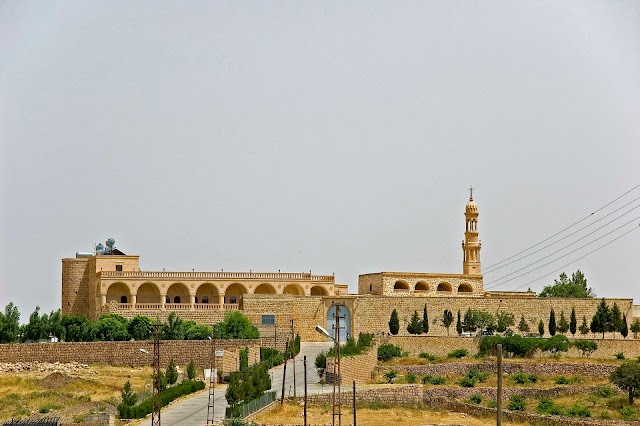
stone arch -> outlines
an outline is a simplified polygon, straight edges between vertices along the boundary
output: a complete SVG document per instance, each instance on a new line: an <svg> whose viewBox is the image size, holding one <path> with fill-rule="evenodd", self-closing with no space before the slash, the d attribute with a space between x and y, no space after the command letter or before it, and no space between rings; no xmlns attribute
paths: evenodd
<svg viewBox="0 0 640 426"><path fill-rule="evenodd" d="M255 288L254 293L255 294L275 294L276 292L275 288L270 284L266 283L262 283Z"/></svg>
<svg viewBox="0 0 640 426"><path fill-rule="evenodd" d="M159 289L156 284L147 282L142 284L137 291L137 303L160 303L160 293Z"/></svg>
<svg viewBox="0 0 640 426"><path fill-rule="evenodd" d="M114 301L118 303L129 303L127 302L122 302L124 296L128 302L131 298L131 293L129 288L125 283L119 282L110 284L107 290L106 299L107 303Z"/></svg>
<svg viewBox="0 0 640 426"><path fill-rule="evenodd" d="M402 280L399 280L394 283L394 291L408 291L409 289L409 284L406 282Z"/></svg>
<svg viewBox="0 0 640 426"><path fill-rule="evenodd" d="M313 296L327 296L328 294L327 290L322 286L318 285L311 287L311 289L310 294Z"/></svg>
<svg viewBox="0 0 640 426"><path fill-rule="evenodd" d="M424 281L420 281L415 284L415 286L414 291L419 292L425 292L429 291L429 285Z"/></svg>
<svg viewBox="0 0 640 426"><path fill-rule="evenodd" d="M175 283L170 286L167 290L166 296L169 301L168 303L172 303L179 304L179 303L186 304L190 303L189 291L186 285L179 283Z"/></svg>
<svg viewBox="0 0 640 426"><path fill-rule="evenodd" d="M458 293L472 293L473 291L473 289L471 285L467 283L461 283L458 288Z"/></svg>
<svg viewBox="0 0 640 426"><path fill-rule="evenodd" d="M224 299L224 303L229 304L241 304L242 296L247 293L247 289L242 284L234 283L227 287L225 292Z"/></svg>
<svg viewBox="0 0 640 426"><path fill-rule="evenodd" d="M195 303L207 304L212 303L217 304L219 301L219 295L218 288L214 285L210 283L203 283L197 288Z"/></svg>
<svg viewBox="0 0 640 426"><path fill-rule="evenodd" d="M289 284L285 286L283 290L283 294L293 295L297 295L300 296L304 295L304 291L299 285L295 284Z"/></svg>
<svg viewBox="0 0 640 426"><path fill-rule="evenodd" d="M442 282L438 284L437 289L438 292L447 292L451 293L452 291L452 287L450 283L446 282Z"/></svg>

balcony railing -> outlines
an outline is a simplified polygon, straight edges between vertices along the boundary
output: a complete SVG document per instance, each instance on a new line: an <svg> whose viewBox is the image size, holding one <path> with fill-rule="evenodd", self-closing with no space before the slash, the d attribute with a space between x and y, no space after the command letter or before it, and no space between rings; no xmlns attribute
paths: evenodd
<svg viewBox="0 0 640 426"><path fill-rule="evenodd" d="M168 278L177 279L181 278L196 279L229 279L227 280L242 279L271 280L300 280L309 281L334 282L334 275L312 275L308 273L288 273L256 272L176 272L154 271L100 271L99 273L102 278L146 278L150 279L157 278Z"/></svg>
<svg viewBox="0 0 640 426"><path fill-rule="evenodd" d="M110 303L102 306L102 312L107 312L125 310L154 310L177 311L183 311L194 310L199 311L206 310L204 311L227 310L239 310L239 304L190 304L186 303L182 304L170 303L163 304L155 303L136 303L135 305L128 303Z"/></svg>

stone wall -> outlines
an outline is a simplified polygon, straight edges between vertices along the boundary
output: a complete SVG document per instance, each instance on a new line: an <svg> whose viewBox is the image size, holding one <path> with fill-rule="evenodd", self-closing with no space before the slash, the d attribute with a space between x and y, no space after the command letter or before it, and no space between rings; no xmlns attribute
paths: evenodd
<svg viewBox="0 0 640 426"><path fill-rule="evenodd" d="M151 364L153 355L153 341L125 341L121 342L69 342L47 343L13 344L0 344L0 362L9 363L34 361L68 363L74 362L88 364L103 363L115 366L142 366ZM209 368L212 346L210 341L161 341L160 352L160 366L166 366L172 357L178 365L185 366L192 358L199 368ZM222 362L222 369L226 372L235 371L240 350L249 347L249 362L259 361L260 339L254 340L216 340L216 346L218 350L224 350L224 357L216 359ZM147 350L148 354L144 353L139 349Z"/></svg>
<svg viewBox="0 0 640 426"><path fill-rule="evenodd" d="M341 357L340 369L342 380L341 382L344 387L352 384L354 380L357 384L367 383L371 378L371 375L377 364L377 345L373 345L368 351L361 355L355 356L347 356ZM335 360L335 358L327 358L326 371L332 373Z"/></svg>
<svg viewBox="0 0 640 426"><path fill-rule="evenodd" d="M395 344L411 354L416 355L421 352L425 352L439 356L445 356L454 349L462 348L468 350L471 355L477 353L479 337L454 337L422 335L416 336L389 336L384 338L385 342ZM632 339L628 337L627 339L587 339L594 341L598 345L598 349L590 356L591 358L612 359L616 353L623 352L626 358L634 358L640 355L640 339ZM565 356L577 358L581 356L581 352L575 348L571 347ZM537 352L537 356L547 357L547 353ZM569 338L570 341L575 339Z"/></svg>
<svg viewBox="0 0 640 426"><path fill-rule="evenodd" d="M87 266L88 262L88 258L70 258L62 260L62 313L66 315L82 315L86 314L86 307L91 305L89 297L89 283Z"/></svg>

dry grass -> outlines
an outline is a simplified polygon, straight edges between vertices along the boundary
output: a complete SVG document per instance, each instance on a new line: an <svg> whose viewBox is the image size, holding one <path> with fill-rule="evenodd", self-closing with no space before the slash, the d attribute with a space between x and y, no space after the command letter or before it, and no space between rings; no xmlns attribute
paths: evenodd
<svg viewBox="0 0 640 426"><path fill-rule="evenodd" d="M364 426L378 426L382 424L398 424L408 426L443 425L458 425L481 426L495 424L495 420L475 418L464 414L402 407L376 409L362 408L357 410L357 424ZM257 424L272 425L303 424L303 409L297 404L286 404L282 406L278 406L273 410L258 416L256 420ZM331 407L309 407L308 414L308 423L313 424L331 424ZM343 413L343 424L350 424L352 419L352 412L347 408ZM502 422L506 425L518 425L514 423Z"/></svg>
<svg viewBox="0 0 640 426"><path fill-rule="evenodd" d="M47 413L63 417L66 411L73 411L73 407L85 406L91 408L104 401L104 405L116 402L119 398L121 389L127 380L131 381L134 391L139 392L143 391L149 387L151 376L151 368L127 368L102 365L96 365L86 369L74 371L68 374L45 372L22 372L0 373L0 419L22 418L39 413Z"/></svg>

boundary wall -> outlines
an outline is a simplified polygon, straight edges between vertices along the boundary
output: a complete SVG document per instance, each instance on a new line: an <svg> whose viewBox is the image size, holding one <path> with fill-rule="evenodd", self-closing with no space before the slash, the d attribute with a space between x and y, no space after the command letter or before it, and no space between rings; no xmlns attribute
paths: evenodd
<svg viewBox="0 0 640 426"><path fill-rule="evenodd" d="M88 364L102 363L114 366L148 366L152 364L153 359L153 341L109 341L105 342L68 342L44 343L0 344L0 363L32 362L69 363L74 362ZM164 341L160 343L160 366L164 368L172 357L178 366L184 367L192 358L198 368L209 368L212 348L211 341L184 340L180 341ZM245 348L249 348L249 364L259 362L261 341L257 339L251 340L216 340L216 350L224 350L224 355L216 358L217 366L225 373L238 370L239 351ZM144 353L140 350L145 349L148 353Z"/></svg>

